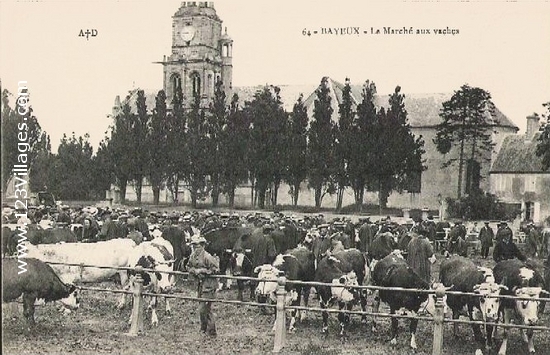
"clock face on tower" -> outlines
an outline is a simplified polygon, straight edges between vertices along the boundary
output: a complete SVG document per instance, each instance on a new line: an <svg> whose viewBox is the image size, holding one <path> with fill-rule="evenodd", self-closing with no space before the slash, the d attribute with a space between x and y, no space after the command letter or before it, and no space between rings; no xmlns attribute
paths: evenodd
<svg viewBox="0 0 550 355"><path fill-rule="evenodd" d="M191 41L193 38L195 34L195 28L191 26L186 26L182 28L180 35L183 40L187 42Z"/></svg>

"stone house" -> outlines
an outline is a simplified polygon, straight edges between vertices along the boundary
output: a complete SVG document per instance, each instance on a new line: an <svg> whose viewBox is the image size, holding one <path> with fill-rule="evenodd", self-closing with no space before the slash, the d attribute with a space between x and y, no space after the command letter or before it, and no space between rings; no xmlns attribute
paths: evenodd
<svg viewBox="0 0 550 355"><path fill-rule="evenodd" d="M490 171L490 180L491 192L504 202L520 206L522 212L521 219L525 221L531 220L539 224L550 215L550 171L542 169L542 158L535 155L540 124L538 115L527 116L527 127L525 135L510 136L505 138L497 157Z"/></svg>

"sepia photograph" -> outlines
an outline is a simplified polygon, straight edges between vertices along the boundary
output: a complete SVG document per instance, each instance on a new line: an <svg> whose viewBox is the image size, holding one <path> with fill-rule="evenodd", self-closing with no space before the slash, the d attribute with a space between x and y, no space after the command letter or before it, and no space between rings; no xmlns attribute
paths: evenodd
<svg viewBox="0 0 550 355"><path fill-rule="evenodd" d="M89 0L0 0L0 84L2 208L2 353L16 355L47 354L256 354L337 355L354 354L495 355L548 354L550 345L550 233L550 1L407 1L219 0L215 1Z"/></svg>

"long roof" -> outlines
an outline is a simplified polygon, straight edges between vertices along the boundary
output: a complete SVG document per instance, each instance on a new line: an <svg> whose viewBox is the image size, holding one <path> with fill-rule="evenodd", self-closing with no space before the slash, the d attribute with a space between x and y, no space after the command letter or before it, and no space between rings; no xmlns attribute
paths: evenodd
<svg viewBox="0 0 550 355"><path fill-rule="evenodd" d="M441 123L441 119L439 115L443 103L451 98L454 93L435 93L429 94L405 93L405 106L408 114L407 116L411 127L434 127ZM283 102L284 108L287 112L291 112L300 94L303 94L305 104L308 109L308 114L311 119L313 112L314 102L316 98L316 90L319 85L280 85L280 95ZM333 106L333 121L338 122L338 106L342 100L342 94L343 84L328 77L328 84L330 89ZM517 131L520 129L494 105L490 121L497 126L512 128ZM235 87L234 92L238 94L240 103L243 104L247 101L251 101L256 92L263 89L265 85L252 86ZM355 105L362 101L362 85L351 85L352 93L352 100ZM377 95L375 98L375 103L378 108L383 107L388 107L388 103L389 95Z"/></svg>
<svg viewBox="0 0 550 355"><path fill-rule="evenodd" d="M422 94L405 92L405 107L408 113L407 117L411 128L425 128L434 127L441 123L441 119L439 115L443 103L451 98L453 93ZM284 108L287 112L291 112L301 93L308 112L309 117L313 118L313 111L318 85L279 85L281 98ZM328 82L333 110L332 120L337 123L339 105L342 101L343 84L328 77ZM241 105L248 101L252 101L256 92L263 90L268 85L258 85L256 86L242 86L233 88L233 92L237 94ZM490 121L497 126L511 128L517 132L519 128L494 105ZM362 85L352 85L352 103L354 107L362 101ZM155 106L155 96L159 90L145 90L147 109L152 110ZM377 95L374 100L377 107L388 107L389 95ZM130 96L132 112L135 112L135 101L138 89L133 89L126 95ZM120 106L120 97L115 102L115 109ZM126 101L125 97L122 101Z"/></svg>
<svg viewBox="0 0 550 355"><path fill-rule="evenodd" d="M536 153L537 139L540 133L536 133L533 139L527 140L524 135L514 136L512 135L505 138L503 142L502 146L492 167L490 173L550 173L550 171L543 169L542 158L537 156Z"/></svg>

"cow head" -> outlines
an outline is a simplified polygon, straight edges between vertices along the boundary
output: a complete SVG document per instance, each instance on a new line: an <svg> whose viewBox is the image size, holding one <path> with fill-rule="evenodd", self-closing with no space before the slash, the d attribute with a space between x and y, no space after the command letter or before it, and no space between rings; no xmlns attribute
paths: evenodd
<svg viewBox="0 0 550 355"><path fill-rule="evenodd" d="M340 301L346 302L350 302L358 298L358 289L353 287L359 286L356 273L352 271L337 278L332 280L332 284L331 289L332 297Z"/></svg>
<svg viewBox="0 0 550 355"><path fill-rule="evenodd" d="M267 281L259 281L255 292L258 302L262 303L269 299L273 302L276 302L277 279L280 271L275 267L269 264L265 264L255 268L253 273L258 274L258 278L266 280Z"/></svg>
<svg viewBox="0 0 550 355"><path fill-rule="evenodd" d="M502 289L507 289L507 287L502 285L497 284L494 282L484 282L474 286L473 292L480 295L479 304L482 317L484 321L493 322L498 321L498 312L500 305L500 299L494 296L499 296Z"/></svg>
<svg viewBox="0 0 550 355"><path fill-rule="evenodd" d="M238 250L233 252L232 258L232 262L234 269L234 275L237 276L242 275L245 270L250 267L251 269L252 265L251 259L252 253L252 249L246 249L244 250Z"/></svg>
<svg viewBox="0 0 550 355"><path fill-rule="evenodd" d="M129 275L133 276L138 273L139 273L143 280L144 287L153 288L158 287L159 292L166 293L171 291L175 279L169 274L165 272L172 272L174 260L163 261L165 260L158 261L150 255L142 255L139 259L135 266L147 269L151 269L156 271L131 271Z"/></svg>
<svg viewBox="0 0 550 355"><path fill-rule="evenodd" d="M65 298L60 299L59 301L65 308L70 310L74 310L78 309L80 304L79 291L73 284L67 286L69 286L69 295Z"/></svg>
<svg viewBox="0 0 550 355"><path fill-rule="evenodd" d="M538 321L538 308L540 301L538 300L542 291L543 291L541 287L520 287L513 290L515 296L528 299L515 300L515 307L517 312L521 318L523 324L528 325L535 325Z"/></svg>

